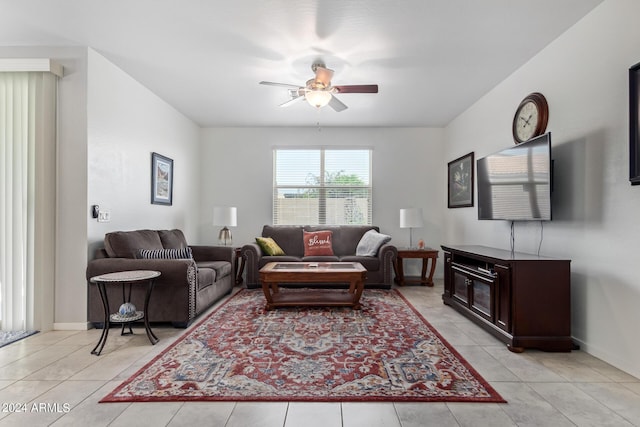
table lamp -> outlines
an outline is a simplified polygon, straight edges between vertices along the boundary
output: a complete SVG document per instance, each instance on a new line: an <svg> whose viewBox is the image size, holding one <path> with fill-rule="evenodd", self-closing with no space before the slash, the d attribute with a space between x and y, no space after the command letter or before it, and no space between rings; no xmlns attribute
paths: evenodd
<svg viewBox="0 0 640 427"><path fill-rule="evenodd" d="M424 226L422 215L422 208L404 208L400 210L400 228L410 228L410 242L409 247L413 249L412 234L412 228L419 228Z"/></svg>
<svg viewBox="0 0 640 427"><path fill-rule="evenodd" d="M235 227L237 224L237 207L213 207L213 226L223 226L219 233L218 240L226 246L232 244L232 234L228 227Z"/></svg>

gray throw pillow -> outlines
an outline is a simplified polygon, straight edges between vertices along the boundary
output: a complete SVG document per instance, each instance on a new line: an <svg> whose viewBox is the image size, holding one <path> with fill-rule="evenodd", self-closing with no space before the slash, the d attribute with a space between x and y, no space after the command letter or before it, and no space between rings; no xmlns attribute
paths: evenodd
<svg viewBox="0 0 640 427"><path fill-rule="evenodd" d="M376 256L378 251L381 246L391 240L391 236L379 233L373 229L366 232L362 237L356 248L356 256Z"/></svg>

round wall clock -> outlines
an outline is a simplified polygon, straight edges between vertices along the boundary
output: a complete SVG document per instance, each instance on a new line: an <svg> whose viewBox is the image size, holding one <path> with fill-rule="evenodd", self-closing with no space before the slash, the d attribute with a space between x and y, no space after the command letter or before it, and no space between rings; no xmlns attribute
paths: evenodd
<svg viewBox="0 0 640 427"><path fill-rule="evenodd" d="M516 144L524 142L534 137L541 135L545 132L547 125L549 113L548 106L546 99L541 93L535 92L526 96L519 105L517 109L513 120L512 129L513 137Z"/></svg>

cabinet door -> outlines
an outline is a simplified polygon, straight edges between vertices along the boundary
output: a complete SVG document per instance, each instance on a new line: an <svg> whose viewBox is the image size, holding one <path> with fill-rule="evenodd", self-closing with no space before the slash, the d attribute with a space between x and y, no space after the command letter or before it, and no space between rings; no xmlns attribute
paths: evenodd
<svg viewBox="0 0 640 427"><path fill-rule="evenodd" d="M495 278L486 278L477 276L470 276L469 291L471 297L470 302L470 308L476 313L487 320L493 323L494 319Z"/></svg>
<svg viewBox="0 0 640 427"><path fill-rule="evenodd" d="M454 268L452 270L453 281L452 292L452 298L458 302L466 307L470 306L469 305L469 280L466 274L461 272Z"/></svg>

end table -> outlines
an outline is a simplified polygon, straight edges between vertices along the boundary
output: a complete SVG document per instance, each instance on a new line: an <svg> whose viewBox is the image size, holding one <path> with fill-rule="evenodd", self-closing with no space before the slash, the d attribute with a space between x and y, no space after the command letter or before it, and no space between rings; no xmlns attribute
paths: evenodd
<svg viewBox="0 0 640 427"><path fill-rule="evenodd" d="M240 286L243 282L243 274L245 265L245 261L242 255L242 247L237 247L233 249L235 253L234 260L234 268L235 284Z"/></svg>
<svg viewBox="0 0 640 427"><path fill-rule="evenodd" d="M429 248L419 249L415 248L398 248L396 274L396 278L395 280L401 287L407 283L416 283L432 287L434 286L433 277L438 256L438 250ZM421 276L418 278L405 278L403 266L404 259L422 259L422 267ZM429 260L432 260L428 277L426 276Z"/></svg>
<svg viewBox="0 0 640 427"><path fill-rule="evenodd" d="M99 341L91 353L99 356L105 344L109 333L110 323L118 323L122 324L122 328L121 335L133 334L130 323L144 319L144 324L147 336L154 346L159 340L152 331L149 325L148 310L148 306L155 279L161 275L159 271L145 270L135 270L110 273L92 277L89 281L97 285L103 305L104 311L104 321L102 333ZM105 286L113 284L122 286L123 303L131 301L131 285L147 284L147 290L146 292L143 311L136 311L134 315L128 316L123 316L118 313L110 313L108 297ZM129 289L128 296L125 295L125 288L128 283ZM128 326L130 332L125 332L125 326Z"/></svg>

